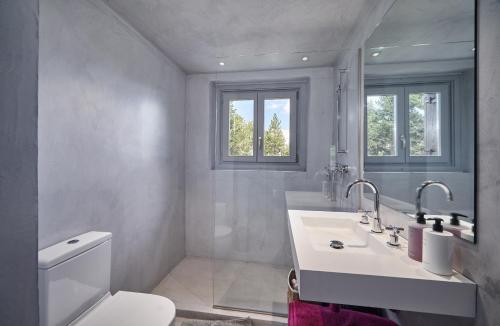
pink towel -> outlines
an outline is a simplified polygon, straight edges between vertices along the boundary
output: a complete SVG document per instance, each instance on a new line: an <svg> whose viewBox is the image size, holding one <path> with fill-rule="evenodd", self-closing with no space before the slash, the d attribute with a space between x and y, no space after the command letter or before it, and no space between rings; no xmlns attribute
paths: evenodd
<svg viewBox="0 0 500 326"><path fill-rule="evenodd" d="M390 320L375 315L339 308L336 304L331 304L327 306L323 306L316 304L299 301L295 301L290 303L289 302L288 323L289 326L397 326L397 324Z"/></svg>

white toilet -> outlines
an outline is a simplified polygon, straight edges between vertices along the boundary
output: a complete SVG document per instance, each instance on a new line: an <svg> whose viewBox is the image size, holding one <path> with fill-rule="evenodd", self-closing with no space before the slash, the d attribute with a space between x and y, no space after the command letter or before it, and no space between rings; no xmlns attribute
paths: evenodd
<svg viewBox="0 0 500 326"><path fill-rule="evenodd" d="M39 251L38 258L40 326L58 326L63 325L90 326L165 326L173 324L175 316L175 305L168 299L157 295L120 291L112 296L110 292L111 233L93 231L75 237Z"/></svg>

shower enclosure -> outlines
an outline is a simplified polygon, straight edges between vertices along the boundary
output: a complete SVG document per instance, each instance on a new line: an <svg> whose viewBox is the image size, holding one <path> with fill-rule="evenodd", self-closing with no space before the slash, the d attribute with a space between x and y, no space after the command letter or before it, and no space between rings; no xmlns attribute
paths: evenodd
<svg viewBox="0 0 500 326"><path fill-rule="evenodd" d="M217 308L257 312L281 316L287 316L287 275L293 266L288 231L286 198L286 191L309 191L321 194L321 186L324 176L317 172L329 164L329 152L334 128L335 86L335 73L332 67L301 69L224 73L222 69L209 77L211 85L211 97L216 106L211 109L211 136L212 150L217 154L212 156L212 168L209 179L212 192L211 205L213 213L213 305ZM264 90L255 85L261 83L294 81L298 79L307 81L307 100L300 102L289 98L291 89ZM304 166L268 164L292 156L294 142L301 142L305 150ZM218 84L244 84L249 81L254 86L245 86L238 92L234 90L220 95L213 88ZM223 59L226 67L237 60L250 60L244 57ZM269 54L266 60L297 54ZM305 129L294 128L294 124L305 124ZM306 111L307 115L300 115L300 110ZM225 161L218 165L218 160Z"/></svg>

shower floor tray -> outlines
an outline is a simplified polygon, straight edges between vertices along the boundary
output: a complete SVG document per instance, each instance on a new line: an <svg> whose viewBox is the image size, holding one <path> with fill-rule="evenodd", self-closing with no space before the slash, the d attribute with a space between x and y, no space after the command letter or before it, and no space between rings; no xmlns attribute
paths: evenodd
<svg viewBox="0 0 500 326"><path fill-rule="evenodd" d="M167 297L175 303L178 316L189 318L210 319L222 317L250 317L255 325L287 325L287 309L286 298L288 268L266 264L252 263L224 260L215 260L207 258L186 257L156 286L152 293Z"/></svg>

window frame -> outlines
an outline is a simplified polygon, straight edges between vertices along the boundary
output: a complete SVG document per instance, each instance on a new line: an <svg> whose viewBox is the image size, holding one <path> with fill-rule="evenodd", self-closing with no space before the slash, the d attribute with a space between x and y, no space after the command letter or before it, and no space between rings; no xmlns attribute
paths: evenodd
<svg viewBox="0 0 500 326"><path fill-rule="evenodd" d="M232 170L236 169L251 170L264 169L290 171L306 171L307 116L309 97L309 78L280 81L225 82L211 82L211 132L212 136L210 144L211 152L212 169L225 169ZM291 99L290 108L290 156L282 157L263 156L263 149L258 146L258 136L264 138L264 99L269 98L278 98L292 95L296 95ZM228 124L228 101L232 99L245 98L244 94L256 94L254 105L254 155L248 157L228 156L228 135L229 131Z"/></svg>
<svg viewBox="0 0 500 326"><path fill-rule="evenodd" d="M458 100L458 92L461 88L461 74L447 74L445 75L407 76L391 77L383 79L377 78L369 78L365 79L364 118L364 152L365 168L366 172L401 171L459 171L461 162L457 159L462 154L456 133L460 130L462 109ZM403 128L407 144L402 162L388 162L383 158L371 157L367 155L367 96L377 94L376 90L384 90L398 88L403 89L403 100L397 101L401 104L398 109L404 116ZM409 119L409 95L412 90L421 91L426 89L437 92L436 88L442 87L442 101L446 102L441 109L441 133L442 155L438 157L426 156L422 157L410 156ZM398 142L400 148L402 143Z"/></svg>
<svg viewBox="0 0 500 326"><path fill-rule="evenodd" d="M405 86L405 104L404 108L405 120L405 136L407 144L406 149L406 161L410 164L426 164L426 165L439 163L444 164L451 165L451 126L452 122L451 117L452 108L450 98L450 87L449 83L429 83L431 84L413 85ZM441 133L440 137L441 143L441 156L411 156L410 153L411 149L409 121L409 95L413 92L436 92L437 89L441 94L441 110L440 114L441 126Z"/></svg>

